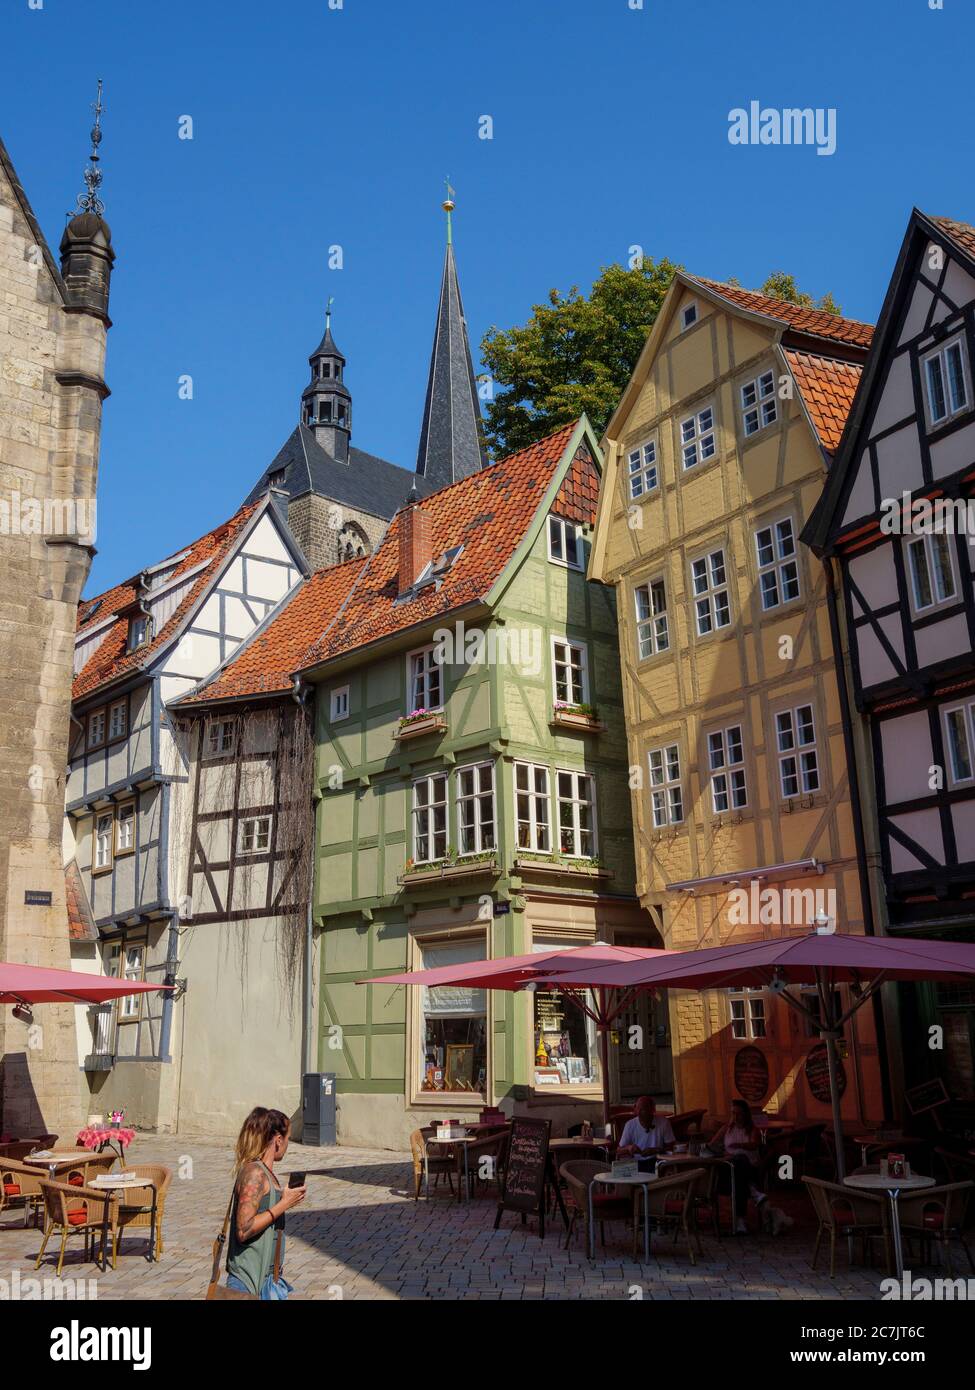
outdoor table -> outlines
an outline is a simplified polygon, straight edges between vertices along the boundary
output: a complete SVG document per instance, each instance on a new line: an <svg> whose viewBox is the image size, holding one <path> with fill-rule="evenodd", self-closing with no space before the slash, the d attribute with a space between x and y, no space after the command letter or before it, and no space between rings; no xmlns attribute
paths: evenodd
<svg viewBox="0 0 975 1390"><path fill-rule="evenodd" d="M920 1189L936 1186L936 1180L931 1177L914 1174L908 1177L900 1177L884 1176L878 1173L848 1176L844 1180L844 1185L865 1189L886 1191L890 1202L892 1229L896 1274L899 1279L903 1274L903 1253L898 1208L898 1197L902 1190Z"/></svg>
<svg viewBox="0 0 975 1390"><path fill-rule="evenodd" d="M731 1234L738 1234L737 1229L738 1220L734 1165L730 1159L717 1155L697 1155L673 1152L658 1155L658 1164L681 1163L704 1167L721 1164L729 1169L730 1182ZM716 1203L714 1217L716 1228L719 1224L718 1210Z"/></svg>
<svg viewBox="0 0 975 1390"><path fill-rule="evenodd" d="M93 1189L118 1189L120 1205L125 1205L122 1195L126 1188L151 1188L152 1193L150 1234L148 1244L150 1262L155 1262L156 1221L158 1196L156 1184L153 1180L139 1175L123 1171L119 1173L100 1174L94 1178L89 1185ZM107 1234L107 1209L103 1236Z"/></svg>
<svg viewBox="0 0 975 1390"><path fill-rule="evenodd" d="M550 1140L549 1147L550 1151L567 1150L588 1150L597 1149L608 1153L615 1145L615 1141L610 1137L596 1138L598 1137L586 1138L579 1136L557 1138Z"/></svg>
<svg viewBox="0 0 975 1390"><path fill-rule="evenodd" d="M52 1150L50 1151L41 1151L28 1155L21 1161L30 1166L35 1166L47 1169L51 1180L55 1180L57 1173L62 1170L77 1167L84 1167L86 1160L86 1156L78 1151L71 1152Z"/></svg>
<svg viewBox="0 0 975 1390"><path fill-rule="evenodd" d="M463 1152L464 1182L464 1201L470 1202L468 1151L467 1146L476 1139L477 1135L467 1134L467 1135L448 1138L443 1138L436 1136L430 1136L426 1138L424 1148L424 1173L427 1191L429 1196L429 1174L427 1164L426 1146L432 1144L449 1146L458 1145L462 1146ZM459 1191L457 1201L461 1202L461 1195Z"/></svg>
<svg viewBox="0 0 975 1390"><path fill-rule="evenodd" d="M854 1135L853 1142L861 1147L861 1163L866 1166L868 1159L868 1149L873 1149L885 1153L923 1146L927 1141L917 1136L878 1137L876 1133L872 1134Z"/></svg>
<svg viewBox="0 0 975 1390"><path fill-rule="evenodd" d="M649 1208L648 1185L658 1179L656 1173L638 1173L630 1176L616 1175L609 1171L594 1175L590 1184L588 1196L589 1212L588 1228L589 1232L590 1258L595 1258L595 1229L593 1189L597 1182L604 1185L630 1187L641 1186L643 1193L645 1262L649 1263L651 1258L649 1216Z"/></svg>
<svg viewBox="0 0 975 1390"><path fill-rule="evenodd" d="M124 1149L131 1143L135 1136L135 1130L118 1126L85 1126L76 1137L76 1142L95 1152L101 1153L106 1148L112 1148L124 1167Z"/></svg>

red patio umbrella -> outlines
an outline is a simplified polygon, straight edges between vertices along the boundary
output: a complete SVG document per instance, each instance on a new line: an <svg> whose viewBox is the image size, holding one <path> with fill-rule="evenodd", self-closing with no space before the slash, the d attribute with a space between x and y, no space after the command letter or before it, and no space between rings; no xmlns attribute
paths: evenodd
<svg viewBox="0 0 975 1390"><path fill-rule="evenodd" d="M737 943L691 951L664 953L660 959L643 962L628 962L560 974L555 982L561 990L572 986L609 987L626 990L671 987L703 990L722 988L765 987L777 993L816 1026L826 1043L839 1179L845 1174L837 1069L836 1043L848 1019L888 981L966 981L975 976L975 945L913 938L858 936L818 931L800 936ZM791 984L816 986L820 1003L819 1017L787 989ZM835 1006L834 985L850 984L853 1001L843 1014Z"/></svg>
<svg viewBox="0 0 975 1390"><path fill-rule="evenodd" d="M0 1004L25 1005L46 1003L95 1004L152 990L172 988L167 986L37 966L0 962Z"/></svg>
<svg viewBox="0 0 975 1390"><path fill-rule="evenodd" d="M661 949L626 947L597 943L590 946L569 947L523 955L481 960L411 972L373 976L359 980L358 984L420 985L430 987L449 985L511 991L534 988L539 977L546 977L546 988L557 988L595 1024L598 1035L603 1084L603 1114L605 1124L609 1123L608 1075L609 1034L615 1021L637 991L633 988L620 991L597 984L592 990L593 1003L586 998L591 989L585 979L576 979L569 988L562 985L562 974L585 975L613 968L649 966L655 959L674 954Z"/></svg>

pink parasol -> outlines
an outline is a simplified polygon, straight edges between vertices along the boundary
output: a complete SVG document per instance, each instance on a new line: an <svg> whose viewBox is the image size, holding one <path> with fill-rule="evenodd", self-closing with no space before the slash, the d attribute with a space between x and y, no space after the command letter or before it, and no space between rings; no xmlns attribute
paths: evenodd
<svg viewBox="0 0 975 1390"><path fill-rule="evenodd" d="M167 986L44 967L0 962L0 1004L26 1005L48 1003L95 1004L152 990L171 988Z"/></svg>

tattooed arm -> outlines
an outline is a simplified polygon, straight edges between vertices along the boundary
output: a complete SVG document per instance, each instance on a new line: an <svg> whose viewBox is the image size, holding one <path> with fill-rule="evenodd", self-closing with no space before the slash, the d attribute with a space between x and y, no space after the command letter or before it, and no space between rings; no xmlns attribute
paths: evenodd
<svg viewBox="0 0 975 1390"><path fill-rule="evenodd" d="M252 1160L243 1167L237 1181L236 1234L239 1242L246 1242L256 1237L274 1223L275 1215L272 1209L258 1213L258 1207L263 1197L270 1189L268 1175L262 1164Z"/></svg>

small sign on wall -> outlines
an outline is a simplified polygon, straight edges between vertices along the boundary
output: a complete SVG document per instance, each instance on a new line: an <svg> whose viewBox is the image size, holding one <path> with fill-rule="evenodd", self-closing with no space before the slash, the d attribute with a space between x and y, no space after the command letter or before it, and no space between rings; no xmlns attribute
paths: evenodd
<svg viewBox="0 0 975 1390"><path fill-rule="evenodd" d="M33 890L26 889L24 899L25 905L32 906L43 906L48 907L52 905L52 891Z"/></svg>

